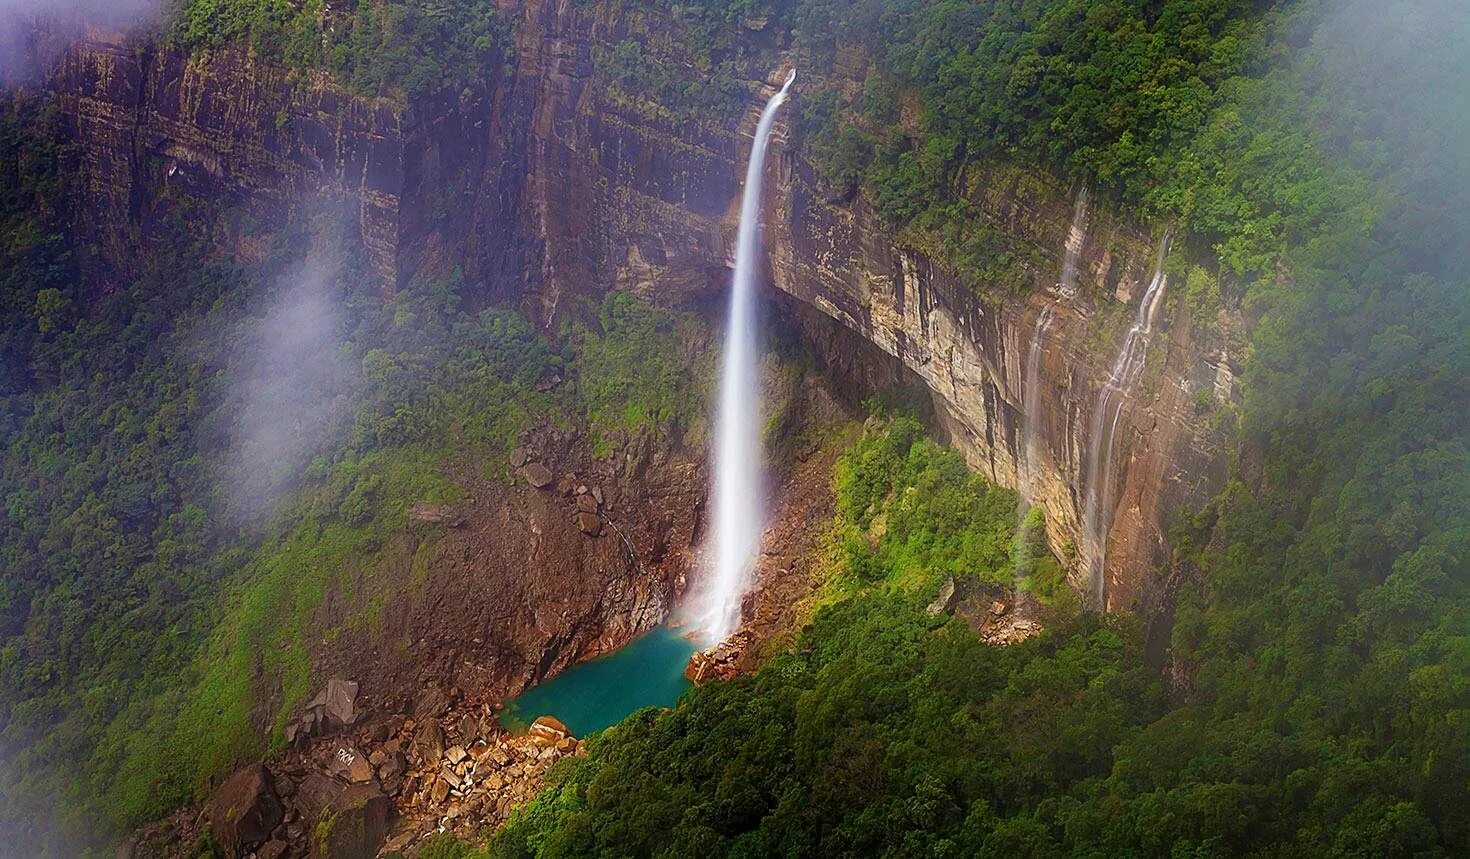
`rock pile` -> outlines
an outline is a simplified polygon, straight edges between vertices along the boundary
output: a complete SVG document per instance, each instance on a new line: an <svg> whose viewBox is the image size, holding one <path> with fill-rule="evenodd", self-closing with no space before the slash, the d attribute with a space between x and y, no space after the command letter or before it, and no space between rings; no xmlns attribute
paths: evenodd
<svg viewBox="0 0 1470 859"><path fill-rule="evenodd" d="M746 669L746 655L753 655L754 636L751 631L742 628L728 639L709 649L695 652L691 657L684 671L684 676L697 686L715 680L729 680Z"/></svg>
<svg viewBox="0 0 1470 859"><path fill-rule="evenodd" d="M292 750L265 765L256 764L236 772L217 789L203 811L226 857L356 859L407 848L443 829L469 837L502 824L514 809L532 800L546 771L557 759L580 752L581 745L564 724L551 717L538 718L524 735L504 731L487 705L470 706L461 701L461 693L430 684L411 702L400 702L398 715L368 719L359 709L357 683L334 679L304 708Z"/></svg>
<svg viewBox="0 0 1470 859"><path fill-rule="evenodd" d="M563 757L579 753L581 744L562 723L550 717L539 717L525 734L516 735L503 730L490 719L465 715L447 729L437 721L417 723L411 719L404 722L403 734L411 737L408 770L401 789L399 806L405 820L383 849L400 851L441 828L467 835L498 826L508 818L512 810L532 800L547 769Z"/></svg>

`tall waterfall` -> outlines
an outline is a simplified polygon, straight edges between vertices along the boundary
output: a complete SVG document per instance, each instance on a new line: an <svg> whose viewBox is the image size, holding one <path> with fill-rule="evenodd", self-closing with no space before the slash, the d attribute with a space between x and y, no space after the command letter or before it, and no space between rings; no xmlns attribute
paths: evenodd
<svg viewBox="0 0 1470 859"><path fill-rule="evenodd" d="M1125 402L1142 373L1155 317L1164 294L1167 280L1163 269L1172 236L1167 230L1162 238L1152 276L1138 308L1134 323L1129 330L1107 381L1098 394L1091 418L1086 470L1086 496L1084 510L1082 556L1089 568L1091 604L1098 610L1106 610L1104 572L1107 537L1113 517L1113 457L1117 427Z"/></svg>
<svg viewBox="0 0 1470 859"><path fill-rule="evenodd" d="M762 426L757 375L758 360L755 303L760 253L760 218L763 170L769 137L777 114L796 76L794 68L781 89L767 103L757 125L745 177L718 403L716 411L711 541L706 553L707 581L697 606L696 624L702 636L713 643L724 639L739 625L741 606L758 551L763 526L760 437Z"/></svg>

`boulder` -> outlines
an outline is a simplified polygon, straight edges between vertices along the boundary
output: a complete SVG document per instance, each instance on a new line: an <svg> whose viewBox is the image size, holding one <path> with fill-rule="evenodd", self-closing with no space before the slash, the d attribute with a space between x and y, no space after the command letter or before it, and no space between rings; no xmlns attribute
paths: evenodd
<svg viewBox="0 0 1470 859"><path fill-rule="evenodd" d="M684 677L696 686L702 685L715 677L715 661L706 651L696 651L690 658L683 673Z"/></svg>
<svg viewBox="0 0 1470 859"><path fill-rule="evenodd" d="M352 783L364 783L372 780L374 776L374 770L368 758L355 749L349 746L339 746L335 751L329 764L329 772L342 779Z"/></svg>
<svg viewBox="0 0 1470 859"><path fill-rule="evenodd" d="M361 714L356 708L359 686L357 682L336 678L328 679L326 686L307 704L307 710L321 713L328 727L340 728L352 725Z"/></svg>
<svg viewBox="0 0 1470 859"><path fill-rule="evenodd" d="M214 836L229 857L243 856L256 846L265 842L282 819L283 809L275 791L269 773L263 765L255 764L236 772L221 785L211 798L208 809L208 816Z"/></svg>
<svg viewBox="0 0 1470 859"><path fill-rule="evenodd" d="M592 495L580 495L576 497L576 508L579 512L596 513L598 508L598 504Z"/></svg>
<svg viewBox="0 0 1470 859"><path fill-rule="evenodd" d="M430 721L423 724L418 730L414 737L413 748L419 759L425 763L435 763L443 756L445 749L445 742L442 730L437 722Z"/></svg>
<svg viewBox="0 0 1470 859"><path fill-rule="evenodd" d="M468 747L481 737L481 726L478 720L471 713L466 713L460 719L458 725L458 737L461 745Z"/></svg>
<svg viewBox="0 0 1470 859"><path fill-rule="evenodd" d="M928 614L933 615L946 614L951 612L956 600L956 588L954 578L950 575L946 579L934 601L930 603L926 610Z"/></svg>
<svg viewBox="0 0 1470 859"><path fill-rule="evenodd" d="M440 716L448 709L450 702L447 694L438 684L430 684L422 689L414 699L413 708L413 715L415 719L422 720Z"/></svg>
<svg viewBox="0 0 1470 859"><path fill-rule="evenodd" d="M528 734L534 739L547 741L553 744L557 743L571 735L566 725L551 715L544 715L535 719L528 730Z"/></svg>
<svg viewBox="0 0 1470 859"><path fill-rule="evenodd" d="M391 801L375 784L360 784L347 787L318 817L310 837L310 856L314 859L369 859L376 856L388 833L393 809Z"/></svg>
<svg viewBox="0 0 1470 859"><path fill-rule="evenodd" d="M586 535L595 537L600 535L602 528L602 521L596 513L582 511L577 513L575 521L579 530Z"/></svg>
<svg viewBox="0 0 1470 859"><path fill-rule="evenodd" d="M527 451L523 448L517 448L510 453L510 463L513 468L521 468L529 461L530 457Z"/></svg>
<svg viewBox="0 0 1470 859"><path fill-rule="evenodd" d="M322 811L332 805L345 788L340 782L321 773L311 773L304 778L299 786L296 798L296 805L301 810L303 818L308 821L314 821Z"/></svg>
<svg viewBox="0 0 1470 859"><path fill-rule="evenodd" d="M404 774L407 768L405 759L402 753L397 751L385 753L383 761L378 766L378 776L386 783L396 780Z"/></svg>
<svg viewBox="0 0 1470 859"><path fill-rule="evenodd" d="M551 471L543 463L534 462L526 465L521 469L521 473L525 480L533 487L537 489L544 489L552 484L554 479Z"/></svg>

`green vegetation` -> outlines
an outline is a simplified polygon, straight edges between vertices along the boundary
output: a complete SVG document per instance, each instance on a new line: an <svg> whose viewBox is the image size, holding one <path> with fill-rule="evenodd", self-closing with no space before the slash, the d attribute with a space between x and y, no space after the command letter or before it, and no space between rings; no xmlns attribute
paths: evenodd
<svg viewBox="0 0 1470 859"><path fill-rule="evenodd" d="M947 576L1008 584L1013 580L1012 555L1017 495L970 473L959 454L926 438L918 421L902 417L876 431L872 427L856 445L839 457L834 482L836 509L832 539L837 555L831 570L828 590L845 596L880 582L933 597Z"/></svg>
<svg viewBox="0 0 1470 859"><path fill-rule="evenodd" d="M185 49L219 48L228 44L247 44L259 55L298 71L319 68L331 71L340 81L359 92L370 95L395 93L412 97L429 94L442 87L491 79L495 69L509 65L514 54L508 23L498 16L490 0L364 0L349 4L328 4L320 0L292 3L281 0L178 0L172 36Z"/></svg>
<svg viewBox="0 0 1470 859"><path fill-rule="evenodd" d="M911 243L942 256L975 283L1018 287L1020 266L974 202L984 176L1045 168L1180 228L1180 298L1202 323L1218 300L1244 298L1252 323L1235 475L1221 496L1177 525L1178 599L1166 689L1132 619L1080 617L1030 520L1014 535L1015 497L977 479L906 420L877 427L841 459L827 587L798 642L750 677L697 690L673 713L644 712L600 736L489 848L494 855L1071 854L1446 855L1470 841L1470 596L1469 247L1470 141L1470 18L1462 4L1084 0L706 3L631 9L627 40L597 59L606 83L629 99L653 96L659 117L729 122L746 63L777 41L768 28L794 28L804 69L867 68L861 87L802 93L800 145L840 191L865 194ZM467 312L458 276L415 283L389 299L371 291L350 253L330 285L347 314L330 344L348 369L342 428L267 482L275 514L245 522L232 513L227 451L238 346L309 241L298 224L256 265L219 257L196 244L184 203L136 278L104 296L82 281L64 215L70 159L55 114L30 101L0 110L0 500L0 740L8 759L0 822L51 813L64 834L133 823L193 796L207 777L276 741L251 729L251 704L268 686L275 722L311 690L310 654L344 627L371 629L386 587L410 587L432 545L406 524L407 503L454 496L535 421L584 422L597 434L685 432L698 424L686 392L699 381L693 320L615 294L552 345L510 311ZM420 95L505 61L504 38L487 3L365 2L342 7L323 46L316 2L187 0L173 36L198 49L242 41L297 68L332 68L361 91ZM1022 583L1051 604L1050 631L1015 647L986 649L963 624L922 611L945 575ZM331 627L314 611L331 592L352 609ZM654 13L674 16L681 38L655 43ZM435 855L471 855L446 839Z"/></svg>
<svg viewBox="0 0 1470 859"><path fill-rule="evenodd" d="M779 656L754 676L696 689L670 714L646 710L590 741L587 757L569 759L534 804L517 814L490 846L490 856L938 855L947 856L1012 855L1042 846L1033 811L1108 768L1112 747L1132 737L1162 706L1160 683L1142 662L1126 619L1079 618L1049 634L1010 648L988 648L958 620L930 618L920 600L891 593L858 597L823 609L803 634L797 650Z"/></svg>
<svg viewBox="0 0 1470 859"><path fill-rule="evenodd" d="M598 330L583 331L576 366L590 426L599 435L634 432L668 426L687 428L702 425L702 404L688 392L700 385L708 373L703 348L705 339L702 322L692 314L655 308L628 293L609 293L598 312Z"/></svg>
<svg viewBox="0 0 1470 859"><path fill-rule="evenodd" d="M916 421L877 423L842 457L834 481L839 552L817 613L792 650L776 656L754 676L695 689L671 714L646 710L592 740L588 757L566 762L552 785L490 844L490 856L665 855L880 855L886 852L964 856L1013 847L1030 834L1029 815L1041 802L1106 771L1112 746L1134 735L1163 708L1161 685L1137 652L1138 635L1127 618L1084 618L1074 611L1053 614L1054 632L1011 648L986 647L960 620L929 616L923 609L946 575L1009 583L1016 496L969 473L956 453L924 438Z"/></svg>

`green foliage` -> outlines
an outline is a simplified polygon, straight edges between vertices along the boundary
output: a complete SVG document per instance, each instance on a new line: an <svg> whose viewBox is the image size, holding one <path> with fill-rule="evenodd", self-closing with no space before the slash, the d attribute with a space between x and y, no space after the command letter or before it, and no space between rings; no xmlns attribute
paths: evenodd
<svg viewBox="0 0 1470 859"><path fill-rule="evenodd" d="M1125 622L1090 619L1010 648L989 648L957 620L938 621L924 613L921 601L893 591L848 599L820 611L793 651L778 657L754 676L694 689L673 712L643 711L592 740L587 757L572 759L531 806L517 813L490 845L491 856L654 855L980 855L997 847L998 823L1027 819L1050 798L1109 770L1112 746L1134 735L1162 703L1157 679L1137 662L1137 635Z"/></svg>
<svg viewBox="0 0 1470 859"><path fill-rule="evenodd" d="M0 788L0 814L6 822L45 811L55 852L162 813L193 797L212 777L280 741L257 730L264 696L275 728L322 679L310 676L311 655L342 628L324 628L317 610L328 593L349 610L342 624L371 633L381 600L422 584L428 538L406 523L411 502L457 498L457 478L505 454L533 422L590 420L606 430L680 425L691 417L702 336L691 318L650 308L627 295L607 299L599 332L569 338L575 347L560 355L521 316L493 308L472 314L462 309L460 276L414 283L385 300L350 253L324 288L345 317L323 350L348 368L326 393L342 403L347 418L300 461L271 466L264 523L236 516L232 440L246 367L238 358L256 348L257 308L277 302L278 284L299 275L293 261L304 244L289 227L266 262L248 268L219 259L191 242L182 210L135 282L111 295L84 295L69 276L71 249L63 236L45 240L49 203L64 199L59 150L41 113L4 112L0 130L16 143L0 185L9 266L0 278L6 314L0 340L24 374L6 378L0 401L5 450L0 465L0 561L0 699L9 779ZM552 387L541 383L568 372L574 383Z"/></svg>
<svg viewBox="0 0 1470 859"><path fill-rule="evenodd" d="M838 556L835 583L841 592L881 583L932 595L948 575L1009 583L1013 575L1011 558L1017 496L969 472L960 454L925 437L921 425L909 417L872 421L862 439L839 458L834 477L836 512L832 541Z"/></svg>
<svg viewBox="0 0 1470 859"><path fill-rule="evenodd" d="M411 97L427 95L443 87L491 79L496 68L510 64L512 47L509 24L498 16L489 0L365 0L343 7L314 0L296 4L278 0L179 0L173 36L185 49L217 48L232 43L247 42L256 53L297 70L327 68L354 90L369 95L397 93Z"/></svg>
<svg viewBox="0 0 1470 859"><path fill-rule="evenodd" d="M691 60L701 70L694 74L681 63L644 47L642 42L626 39L610 50L599 49L596 54L596 67L608 85L609 96L648 113L652 117L661 117L676 123L700 123L719 127L737 115L746 97L746 90L738 81L736 64L729 59L714 65L708 57Z"/></svg>
<svg viewBox="0 0 1470 859"><path fill-rule="evenodd" d="M1290 13L1240 3L888 3L803 5L810 51L818 56L838 42L868 46L924 103L919 137L877 128L867 169L846 162L837 144L867 109L821 94L802 118L817 167L842 187L858 176L885 215L921 232L969 222L962 206L939 218L945 191L964 184L964 159L998 151L1088 174L1122 198L1184 223L1193 255L1213 247L1221 267L1183 271L1184 300L1202 324L1232 281L1247 285L1254 329L1240 427L1260 475L1233 483L1175 537L1185 570L1171 645L1184 681L1168 706L1151 690L1078 704L1061 694L1025 702L990 741L970 745L967 730L991 723L998 676L1012 689L1105 689L1121 665L1055 649L1098 641L1085 620L1005 652L965 652L955 676L928 676L924 658L959 643L954 628L918 616L919 594L895 586L929 546L953 546L895 512L913 482L911 427L869 436L842 460L838 485L838 572L853 584L826 605L796 647L753 677L699 689L671 714L644 713L605 735L491 845L493 855L1069 854L1449 855L1470 838L1463 795L1470 776L1470 495L1467 261L1462 225L1470 220L1463 141L1470 137L1463 8L1354 3ZM1035 525L1027 522L1017 556L1029 588L1058 577L1027 545ZM1086 726L1053 721L1066 705L1098 717ZM1290 45L1302 55L1290 68L1260 62ZM949 507L919 501L919 517L944 523ZM943 759L925 757L933 738L944 741Z"/></svg>
<svg viewBox="0 0 1470 859"><path fill-rule="evenodd" d="M600 434L653 429L687 429L702 411L700 398L694 393L703 378L703 324L691 314L658 309L626 292L613 292L604 297L598 316L600 331L584 331L576 366L590 426Z"/></svg>

